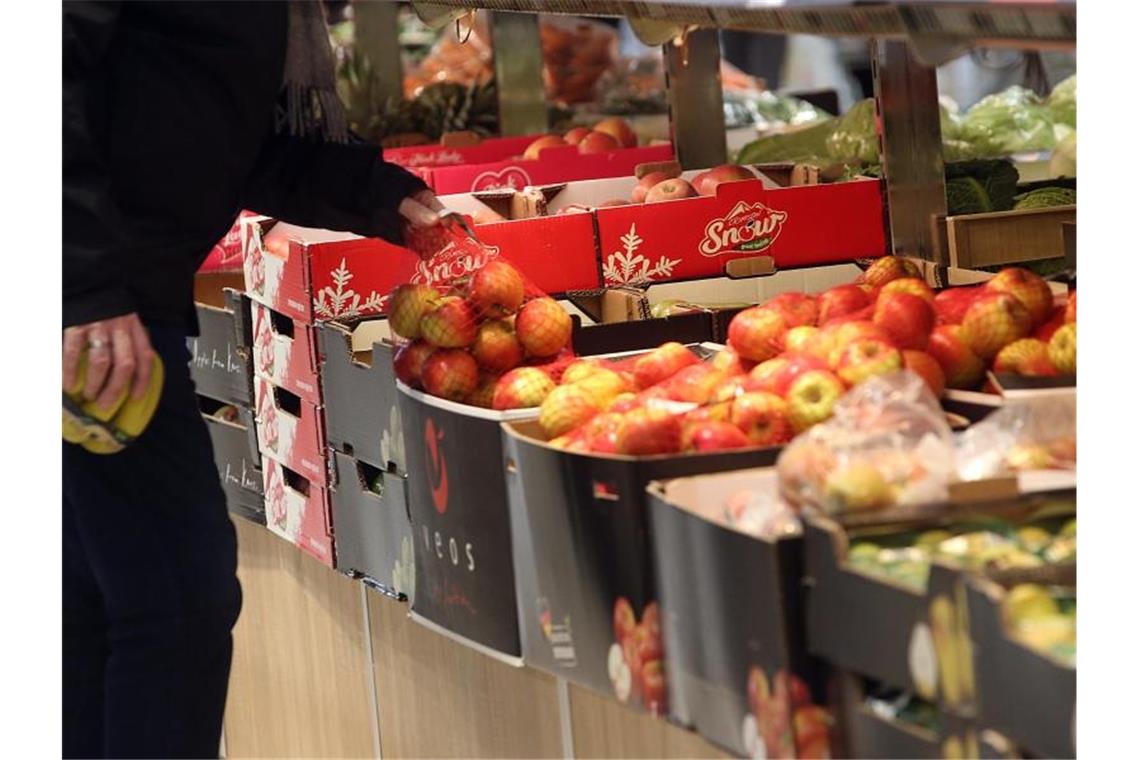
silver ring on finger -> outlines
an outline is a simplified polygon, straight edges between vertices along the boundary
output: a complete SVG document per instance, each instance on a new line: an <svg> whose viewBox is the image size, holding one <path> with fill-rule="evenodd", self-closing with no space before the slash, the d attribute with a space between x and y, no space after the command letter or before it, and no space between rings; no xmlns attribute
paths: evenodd
<svg viewBox="0 0 1140 760"><path fill-rule="evenodd" d="M108 349L109 342L103 339L93 338L95 339L89 339L87 343L89 350L96 351Z"/></svg>

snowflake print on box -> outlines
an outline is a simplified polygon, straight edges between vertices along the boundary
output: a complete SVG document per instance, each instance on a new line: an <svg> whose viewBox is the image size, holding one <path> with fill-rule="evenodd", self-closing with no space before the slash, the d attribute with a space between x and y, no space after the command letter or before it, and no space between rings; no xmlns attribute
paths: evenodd
<svg viewBox="0 0 1140 760"><path fill-rule="evenodd" d="M638 251L644 240L636 234L636 224L631 224L629 232L620 238L624 250L609 254L603 266L603 273L606 285L646 284L656 279L669 278L675 268L682 260L659 256L654 263Z"/></svg>
<svg viewBox="0 0 1140 760"><path fill-rule="evenodd" d="M346 259L342 258L339 266L331 272L334 285L322 288L317 297L315 308L318 315L323 318L352 317L382 312L386 297L373 290L362 303L362 296L347 286L354 275L347 267Z"/></svg>

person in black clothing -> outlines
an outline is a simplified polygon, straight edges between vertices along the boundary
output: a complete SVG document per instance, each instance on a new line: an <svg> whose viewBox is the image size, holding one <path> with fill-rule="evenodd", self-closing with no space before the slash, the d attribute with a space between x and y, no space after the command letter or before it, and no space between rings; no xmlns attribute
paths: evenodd
<svg viewBox="0 0 1140 760"><path fill-rule="evenodd" d="M106 406L126 387L137 393L146 387L154 353L165 361L165 383L158 411L142 437L121 453L101 457L66 442L63 447L63 745L65 757L216 757L231 657L231 629L240 609L235 539L189 375L186 336L197 331L192 302L193 274L244 207L297 224L397 239L404 224L429 225L438 222L439 202L419 179L382 159L378 148L350 142L336 95L332 56L319 3L307 2L68 2L63 4L63 384L70 387L82 352L89 354L84 396Z"/></svg>

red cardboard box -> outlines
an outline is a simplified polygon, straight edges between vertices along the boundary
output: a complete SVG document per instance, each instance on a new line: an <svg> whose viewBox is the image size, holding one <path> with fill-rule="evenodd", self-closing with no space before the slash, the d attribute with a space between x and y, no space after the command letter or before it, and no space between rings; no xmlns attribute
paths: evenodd
<svg viewBox="0 0 1140 760"><path fill-rule="evenodd" d="M486 139L475 144L458 146L437 144L384 149L383 154L385 160L410 169L421 169L442 166L452 166L464 164L482 164L500 161L522 155L528 146L543 134Z"/></svg>
<svg viewBox="0 0 1140 760"><path fill-rule="evenodd" d="M224 271L240 271L242 266L241 221L246 218L252 218L259 215L249 211L242 211L232 227L221 240L216 243L199 269L199 273L210 273Z"/></svg>
<svg viewBox="0 0 1140 760"><path fill-rule="evenodd" d="M324 486L306 479L269 455L263 457L263 470L267 526L273 532L301 549L329 567L335 567L335 557L331 526L329 493Z"/></svg>
<svg viewBox="0 0 1140 760"><path fill-rule="evenodd" d="M274 253L263 246L263 235L275 222L261 219L243 223L244 272L247 291L252 299L290 317L309 324L335 318L351 318L384 313L387 296L395 286L410 281L431 282L441 277L454 278L459 272L433 272L410 250L379 240L320 230L290 228L288 245ZM593 219L589 213L562 216L533 218L478 226L477 233L481 240L517 267L535 286L550 294L599 287ZM471 262L472 270L482 262Z"/></svg>
<svg viewBox="0 0 1140 760"><path fill-rule="evenodd" d="M251 320L253 327L253 361L255 374L317 406L321 405L321 392L319 378L319 357L314 327L275 312L261 303L251 302Z"/></svg>
<svg viewBox="0 0 1140 760"><path fill-rule="evenodd" d="M529 186L611 177L633 176L636 168L639 164L671 160L674 156L673 149L669 143L593 154L581 154L576 146L556 147L543 150L538 161L515 158L488 163L451 166L438 166L431 169L429 183L437 193L446 194L472 192L503 188L520 189Z"/></svg>
<svg viewBox="0 0 1140 760"><path fill-rule="evenodd" d="M329 484L327 456L327 446L322 409L283 389L277 387L264 378L258 378L255 384L255 417L259 449L262 454L272 457L309 480L324 487Z"/></svg>

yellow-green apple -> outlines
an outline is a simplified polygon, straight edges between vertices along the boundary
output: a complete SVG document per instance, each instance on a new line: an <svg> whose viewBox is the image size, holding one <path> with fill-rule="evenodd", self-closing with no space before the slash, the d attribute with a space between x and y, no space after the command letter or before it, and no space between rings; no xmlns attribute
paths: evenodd
<svg viewBox="0 0 1140 760"><path fill-rule="evenodd" d="M856 285L848 285L836 286L818 295L818 323L823 326L832 320L863 309L870 305L870 300L866 292Z"/></svg>
<svg viewBox="0 0 1140 760"><path fill-rule="evenodd" d="M882 328L867 320L858 320L835 325L831 343L831 350L827 358L829 368L836 369L847 347L852 343L858 340L878 340L893 345L893 339Z"/></svg>
<svg viewBox="0 0 1140 760"><path fill-rule="evenodd" d="M773 393L759 392L751 392L738 396L732 403L731 422L742 430L751 443L758 446L771 446L784 443L791 439L793 432L788 416L788 405L783 399Z"/></svg>
<svg viewBox="0 0 1140 760"><path fill-rule="evenodd" d="M773 393L779 396L784 396L791 384L798 376L813 370L829 369L828 363L811 354L787 352L755 368L750 375L750 386ZM764 372L757 372L761 367L765 367Z"/></svg>
<svg viewBox="0 0 1140 760"><path fill-rule="evenodd" d="M681 417L659 409L642 408L633 410L625 414L617 430L616 437L616 445L618 453L636 456L674 453L680 450L681 436Z"/></svg>
<svg viewBox="0 0 1140 760"><path fill-rule="evenodd" d="M634 390L632 380L626 375L609 368L599 367L596 371L576 381L573 385L581 389L591 397L595 405L601 409L609 409L619 396Z"/></svg>
<svg viewBox="0 0 1140 760"><path fill-rule="evenodd" d="M984 360L990 360L1006 345L1027 336L1032 329L1033 317L1019 299L1010 294L997 291L988 291L979 295L966 311L961 323L960 336L973 351Z"/></svg>
<svg viewBox="0 0 1140 760"><path fill-rule="evenodd" d="M499 259L494 259L481 267L472 278L468 299L472 307L480 317L493 318L505 317L515 313L522 304L525 294L524 279L511 264Z"/></svg>
<svg viewBox="0 0 1140 760"><path fill-rule="evenodd" d="M569 343L572 326L570 315L555 301L548 297L534 298L522 306L515 320L515 331L520 343L529 355L537 357L548 357L556 355Z"/></svg>
<svg viewBox="0 0 1140 760"><path fill-rule="evenodd" d="M690 451L713 451L740 448L751 445L749 439L741 429L730 422L718 421L706 421L690 422L686 421L683 426L682 443L683 450Z"/></svg>
<svg viewBox="0 0 1140 760"><path fill-rule="evenodd" d="M715 196L717 188L721 183L756 179L756 175L749 168L739 165L725 164L700 173L693 178L692 184L697 193L703 196Z"/></svg>
<svg viewBox="0 0 1140 760"><path fill-rule="evenodd" d="M1023 338L1004 346L995 357L993 364L994 371L998 373L1014 373L1027 376L1049 376L1056 375L1057 371L1050 360L1048 343L1035 338Z"/></svg>
<svg viewBox="0 0 1140 760"><path fill-rule="evenodd" d="M688 348L677 342L667 342L635 360L633 367L633 376L638 389L645 389L667 379L686 367L696 364L700 361Z"/></svg>
<svg viewBox="0 0 1140 760"><path fill-rule="evenodd" d="M563 371L558 381L562 384L572 384L604 368L596 359L577 359L570 363Z"/></svg>
<svg viewBox="0 0 1140 760"><path fill-rule="evenodd" d="M425 360L422 371L422 382L425 390L432 395L455 401L460 401L467 397L475 388L479 378L478 367L473 357L466 351L459 349L449 349L434 352Z"/></svg>
<svg viewBox="0 0 1140 760"><path fill-rule="evenodd" d="M819 306L815 295L799 292L784 292L771 299L764 305L769 308L777 309L782 313L789 328L804 326L814 326L819 318Z"/></svg>
<svg viewBox="0 0 1140 760"><path fill-rule="evenodd" d="M960 327L956 325L940 325L933 330L926 350L941 366L945 376L947 387L959 389L974 389L979 385L985 373L984 363L960 337Z"/></svg>
<svg viewBox="0 0 1140 760"><path fill-rule="evenodd" d="M656 184L646 193L645 202L650 203L675 200L696 196L697 194L689 182L680 178L671 178Z"/></svg>
<svg viewBox="0 0 1140 760"><path fill-rule="evenodd" d="M563 435L583 424L601 411L591 395L576 385L563 385L557 387L547 395L540 406L539 423L548 439Z"/></svg>
<svg viewBox="0 0 1140 760"><path fill-rule="evenodd" d="M909 293L919 297L933 305L935 294L928 284L922 279L914 277L904 277L889 281L878 292L877 299L881 299L885 295L893 293Z"/></svg>
<svg viewBox="0 0 1140 760"><path fill-rule="evenodd" d="M947 324L956 325L960 324L965 313L973 301L982 290L980 287L956 287L943 290L936 294L933 302L938 324Z"/></svg>
<svg viewBox="0 0 1140 760"><path fill-rule="evenodd" d="M492 408L494 392L498 382L499 376L494 374L482 373L480 376L475 388L464 401L470 405L488 409Z"/></svg>
<svg viewBox="0 0 1140 760"><path fill-rule="evenodd" d="M841 467L830 474L825 484L825 496L830 512L839 513L864 511L889 506L893 501L893 495L889 484L878 468L867 462L856 461Z"/></svg>
<svg viewBox="0 0 1140 760"><path fill-rule="evenodd" d="M601 121L594 125L593 129L598 132L607 133L616 139L621 147L629 148L637 147L638 143L637 135L629 124L623 119L616 117L611 117Z"/></svg>
<svg viewBox="0 0 1140 760"><path fill-rule="evenodd" d="M753 361L762 362L777 355L782 349L784 335L787 329L787 325L781 312L763 307L750 307L735 315L728 326L728 344L742 357Z"/></svg>
<svg viewBox="0 0 1140 760"><path fill-rule="evenodd" d="M608 133L595 130L591 132L581 139L577 146L580 153L585 154L591 154L607 152L620 149L622 147L618 139Z"/></svg>
<svg viewBox="0 0 1140 760"><path fill-rule="evenodd" d="M837 365L837 373L842 380L850 386L855 386L871 377L889 374L902 368L902 358L898 349L884 341L872 339L861 339L850 343L844 351Z"/></svg>
<svg viewBox="0 0 1140 760"><path fill-rule="evenodd" d="M560 136L556 135L546 135L536 139L529 144L525 150L523 156L524 160L539 160L541 151L549 148L566 146L567 142Z"/></svg>
<svg viewBox="0 0 1140 760"><path fill-rule="evenodd" d="M631 192L631 201L638 203L645 202L647 193L655 186L660 183L675 177L677 175L663 171L654 171L646 174L640 178L637 184Z"/></svg>
<svg viewBox="0 0 1140 760"><path fill-rule="evenodd" d="M430 285L409 283L397 287L392 293L388 308L389 322L392 330L396 335L408 339L415 339L421 336L420 324L424 315L437 307L441 297L440 293Z"/></svg>
<svg viewBox="0 0 1140 760"><path fill-rule="evenodd" d="M839 325L820 327L817 332L811 335L803 348L804 352L822 359L826 362L829 361L831 353L835 346L835 340L839 329ZM787 343L787 335L784 342Z"/></svg>
<svg viewBox="0 0 1140 760"><path fill-rule="evenodd" d="M1049 357L1052 363L1060 374L1071 375L1076 374L1077 362L1076 356L1077 348L1077 330L1076 323L1070 323L1064 325L1057 330L1049 341L1048 348Z"/></svg>
<svg viewBox="0 0 1140 760"><path fill-rule="evenodd" d="M420 323L420 331L423 338L429 343L440 348L458 348L469 346L475 339L479 319L465 299L454 296L449 296L440 300L436 308L424 314Z"/></svg>
<svg viewBox="0 0 1140 760"><path fill-rule="evenodd" d="M920 272L917 266L911 261L896 256L884 256L873 262L857 281L870 289L876 289L893 280L908 277L920 277Z"/></svg>
<svg viewBox="0 0 1140 760"><path fill-rule="evenodd" d="M1018 299L1031 315L1033 326L1040 325L1047 320L1053 305L1053 295L1047 283L1037 274L1027 269L1019 267L1009 267L1001 270L983 286L987 291L1008 293Z"/></svg>
<svg viewBox="0 0 1140 760"><path fill-rule="evenodd" d="M941 397L945 389L946 383L945 374L939 362L928 352L913 350L903 350L902 354L904 367L921 377L936 398Z"/></svg>
<svg viewBox="0 0 1140 760"><path fill-rule="evenodd" d="M786 396L788 416L794 431L798 433L817 423L829 418L835 405L844 393L844 383L834 374L827 370L813 370L800 375L789 387Z"/></svg>
<svg viewBox="0 0 1140 760"><path fill-rule="evenodd" d="M394 356L394 370L397 378L409 386L418 387L421 381L423 365L427 358L435 351L436 347L422 340L416 340L401 347Z"/></svg>
<svg viewBox="0 0 1140 760"><path fill-rule="evenodd" d="M741 357L731 347L727 347L718 353L711 359L710 365L730 376L745 374L747 370Z"/></svg>
<svg viewBox="0 0 1140 760"><path fill-rule="evenodd" d="M497 410L537 407L555 387L555 383L547 373L533 367L519 367L508 372L499 379L493 397L492 407Z"/></svg>
<svg viewBox="0 0 1140 760"><path fill-rule="evenodd" d="M510 323L505 320L490 320L481 324L477 330L475 339L471 347L471 353L479 365L493 372L501 373L518 366L523 357L523 348L517 339Z"/></svg>
<svg viewBox="0 0 1140 760"><path fill-rule="evenodd" d="M1071 290L1068 296L1065 307L1065 315L1064 319L1065 323L1075 323L1077 318L1077 307L1076 298L1077 294L1076 290Z"/></svg>
<svg viewBox="0 0 1140 760"><path fill-rule="evenodd" d="M809 348L812 344L812 341L819 332L820 328L810 325L802 325L789 329L784 338L785 350L802 353L812 353Z"/></svg>
<svg viewBox="0 0 1140 760"><path fill-rule="evenodd" d="M873 318L873 323L882 329L892 338L892 342L900 348L922 350L926 345L935 322L935 313L929 302L908 292L898 292L892 293L882 292L876 302Z"/></svg>
<svg viewBox="0 0 1140 760"><path fill-rule="evenodd" d="M568 145L577 145L588 135L594 130L589 129L591 128L579 126L580 127L574 127L567 131L563 136L563 138Z"/></svg>

